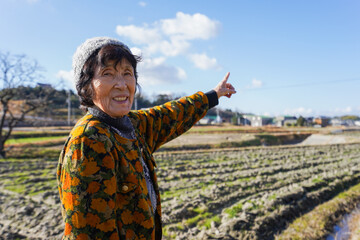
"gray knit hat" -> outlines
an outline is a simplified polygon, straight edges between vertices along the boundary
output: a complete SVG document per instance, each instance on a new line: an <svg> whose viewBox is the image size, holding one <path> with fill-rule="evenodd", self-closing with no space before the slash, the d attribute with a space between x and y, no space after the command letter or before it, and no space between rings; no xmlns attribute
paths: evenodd
<svg viewBox="0 0 360 240"><path fill-rule="evenodd" d="M131 53L130 49L123 43L116 39L111 38L107 37L96 37L94 38L88 39L82 44L78 47L74 55L73 56L73 64L72 62L73 74L75 85L80 79L80 74L83 67L85 63L88 59L97 49L101 48L106 45L117 45L125 47L130 53Z"/></svg>

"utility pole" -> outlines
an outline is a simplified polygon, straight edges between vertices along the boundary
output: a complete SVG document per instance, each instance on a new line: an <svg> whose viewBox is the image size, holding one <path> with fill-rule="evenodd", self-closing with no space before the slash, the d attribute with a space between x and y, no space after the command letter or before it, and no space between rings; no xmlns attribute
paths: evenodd
<svg viewBox="0 0 360 240"><path fill-rule="evenodd" d="M135 94L134 99L134 110L138 110L137 103L137 98Z"/></svg>
<svg viewBox="0 0 360 240"><path fill-rule="evenodd" d="M68 90L68 96L67 100L68 106L68 124L70 127L71 123L71 92L72 91Z"/></svg>
<svg viewBox="0 0 360 240"><path fill-rule="evenodd" d="M219 125L222 121L220 116L220 112L218 108L216 108L216 114L217 112L216 121Z"/></svg>

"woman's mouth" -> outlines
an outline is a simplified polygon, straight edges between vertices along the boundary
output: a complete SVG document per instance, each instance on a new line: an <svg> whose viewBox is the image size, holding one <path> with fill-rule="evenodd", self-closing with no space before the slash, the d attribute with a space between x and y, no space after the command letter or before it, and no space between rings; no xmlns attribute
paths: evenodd
<svg viewBox="0 0 360 240"><path fill-rule="evenodd" d="M114 97L113 99L116 101L123 102L121 101L125 101L129 98L127 97L123 96L125 97Z"/></svg>

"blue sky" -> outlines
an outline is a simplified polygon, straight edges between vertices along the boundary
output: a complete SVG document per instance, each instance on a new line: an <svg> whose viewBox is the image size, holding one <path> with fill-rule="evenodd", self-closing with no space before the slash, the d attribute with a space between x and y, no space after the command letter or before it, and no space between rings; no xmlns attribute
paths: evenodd
<svg viewBox="0 0 360 240"><path fill-rule="evenodd" d="M220 107L224 109L228 108L242 112L273 116L278 115L315 116L319 115L336 116L350 114L360 115L360 1L354 0L335 1L331 0L275 1L240 0L226 1L207 0L201 1L129 1L111 0L105 1L87 0L0 0L0 51L8 51L15 54L25 54L31 58L36 59L45 70L43 82L50 83L59 88L73 88L71 77L71 68L72 56L77 47L88 38L99 36L107 36L117 38L127 44L134 53L141 53L143 60L139 65L139 82L142 87L142 93L150 97L160 93L191 94L197 91L207 91L215 87L227 72L231 73L229 80L239 92L230 99L224 98L220 99Z"/></svg>

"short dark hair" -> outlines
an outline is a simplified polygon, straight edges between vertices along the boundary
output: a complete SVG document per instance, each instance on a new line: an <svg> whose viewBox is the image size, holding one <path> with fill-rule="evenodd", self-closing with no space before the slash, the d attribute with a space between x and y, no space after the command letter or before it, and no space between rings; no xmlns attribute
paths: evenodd
<svg viewBox="0 0 360 240"><path fill-rule="evenodd" d="M137 80L138 79L137 68L137 63L141 61L141 57L133 54L126 48L124 46L118 45L109 44L97 50L88 58L83 67L80 74L80 80L76 84L77 93L78 93L80 101L80 108L81 108L87 111L88 107L94 106L93 100L93 91L91 83L95 73L95 69L99 66L105 67L110 61L114 61L114 67L116 67L118 63L125 59L131 64L134 70L135 77L136 81L136 86L139 87Z"/></svg>

